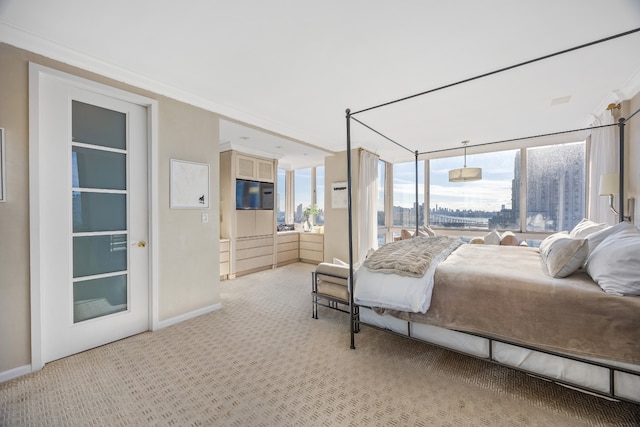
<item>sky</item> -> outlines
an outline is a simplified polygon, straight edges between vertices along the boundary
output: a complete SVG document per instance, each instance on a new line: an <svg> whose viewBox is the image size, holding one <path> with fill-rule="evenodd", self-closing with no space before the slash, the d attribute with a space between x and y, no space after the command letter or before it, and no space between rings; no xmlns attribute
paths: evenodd
<svg viewBox="0 0 640 427"><path fill-rule="evenodd" d="M504 151L472 155L467 155L467 167L483 167L483 179L479 181L460 183L448 183L448 170L463 167L464 163L463 156L431 160L431 195L430 200L431 208L444 207L455 210L461 209L499 211L502 207L511 208L511 187L514 176L514 163L517 150ZM412 207L415 199L415 164L412 162L394 166L394 194L402 194L394 199L394 206ZM419 182L423 182L421 173Z"/></svg>

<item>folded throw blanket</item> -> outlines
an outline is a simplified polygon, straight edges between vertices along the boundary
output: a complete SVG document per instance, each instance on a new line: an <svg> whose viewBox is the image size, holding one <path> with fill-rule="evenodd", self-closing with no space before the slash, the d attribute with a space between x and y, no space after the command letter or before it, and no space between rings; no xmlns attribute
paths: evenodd
<svg viewBox="0 0 640 427"><path fill-rule="evenodd" d="M367 258L363 265L373 271L385 273L392 273L404 276L418 277L422 277L425 273L434 259L440 261L446 257L463 243L460 239L446 236L435 236L433 237L417 237L388 243L384 245Z"/></svg>

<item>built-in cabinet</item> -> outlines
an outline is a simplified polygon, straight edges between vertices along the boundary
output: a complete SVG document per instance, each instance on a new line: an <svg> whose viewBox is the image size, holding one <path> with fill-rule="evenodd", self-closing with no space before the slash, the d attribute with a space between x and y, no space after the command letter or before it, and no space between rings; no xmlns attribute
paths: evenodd
<svg viewBox="0 0 640 427"><path fill-rule="evenodd" d="M300 260L304 262L319 263L324 262L324 234L318 233L300 233L299 238L299 248Z"/></svg>
<svg viewBox="0 0 640 427"><path fill-rule="evenodd" d="M276 233L275 214L273 209L236 209L236 180L240 179L264 182L275 182L276 160L269 159L252 156L232 150L220 152L220 228L221 238L229 240L229 268L228 277L231 278L263 269L273 268L276 264Z"/></svg>
<svg viewBox="0 0 640 427"><path fill-rule="evenodd" d="M233 150L228 150L220 153L220 231L221 235L220 266L221 278L230 278L294 262L301 261L317 264L324 261L324 235L317 233L301 233L296 231L276 233L275 211L263 209L236 209L236 179L275 183L277 161L253 156ZM277 193L277 188L273 190Z"/></svg>
<svg viewBox="0 0 640 427"><path fill-rule="evenodd" d="M221 280L227 280L230 270L230 243L229 239L220 239L220 276Z"/></svg>
<svg viewBox="0 0 640 427"><path fill-rule="evenodd" d="M239 154L236 157L236 177L242 179L246 179L265 182L274 182L275 174L274 162L271 160L266 160Z"/></svg>
<svg viewBox="0 0 640 427"><path fill-rule="evenodd" d="M273 210L236 210L236 231L235 236L239 238L270 235L273 236L275 228L275 219Z"/></svg>
<svg viewBox="0 0 640 427"><path fill-rule="evenodd" d="M284 232L282 233L278 233L277 238L277 266L279 267L290 263L299 261L300 257L299 252L299 232Z"/></svg>
<svg viewBox="0 0 640 427"><path fill-rule="evenodd" d="M274 236L265 236L263 237L239 238L236 240L235 263L236 275L249 273L269 268L273 268L274 262Z"/></svg>

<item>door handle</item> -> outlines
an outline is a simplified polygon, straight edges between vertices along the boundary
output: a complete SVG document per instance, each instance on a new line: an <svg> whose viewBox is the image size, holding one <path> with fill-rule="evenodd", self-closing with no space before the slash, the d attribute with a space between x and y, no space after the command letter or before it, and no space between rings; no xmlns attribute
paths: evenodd
<svg viewBox="0 0 640 427"><path fill-rule="evenodd" d="M134 242L130 245L132 246L136 246L140 248L142 248L146 247L146 243L145 241L142 241L138 242Z"/></svg>

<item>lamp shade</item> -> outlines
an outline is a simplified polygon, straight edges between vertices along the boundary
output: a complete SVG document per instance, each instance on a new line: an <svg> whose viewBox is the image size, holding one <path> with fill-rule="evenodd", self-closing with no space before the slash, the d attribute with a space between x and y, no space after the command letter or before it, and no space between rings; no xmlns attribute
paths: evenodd
<svg viewBox="0 0 640 427"><path fill-rule="evenodd" d="M612 173L610 174L605 174L601 175L600 180L600 196L613 195L617 195L619 192L619 173Z"/></svg>
<svg viewBox="0 0 640 427"><path fill-rule="evenodd" d="M473 168L463 167L465 168L453 169L449 171L449 182L464 182L482 180L482 168Z"/></svg>

